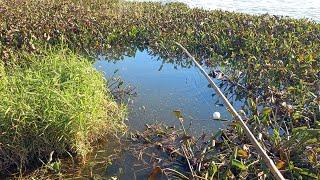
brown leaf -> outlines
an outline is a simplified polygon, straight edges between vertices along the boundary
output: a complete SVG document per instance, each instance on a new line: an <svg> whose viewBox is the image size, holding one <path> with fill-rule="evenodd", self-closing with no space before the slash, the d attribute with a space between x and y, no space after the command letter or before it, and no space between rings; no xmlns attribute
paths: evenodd
<svg viewBox="0 0 320 180"><path fill-rule="evenodd" d="M162 169L158 166L154 168L148 177L148 180L157 180L161 179L162 171Z"/></svg>

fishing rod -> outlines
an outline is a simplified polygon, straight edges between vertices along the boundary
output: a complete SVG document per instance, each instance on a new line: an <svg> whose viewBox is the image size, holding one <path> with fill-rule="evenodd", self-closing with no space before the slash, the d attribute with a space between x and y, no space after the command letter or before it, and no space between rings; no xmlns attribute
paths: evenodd
<svg viewBox="0 0 320 180"><path fill-rule="evenodd" d="M188 51L187 49L183 47L180 43L176 42L175 42L189 57L195 64L200 70L201 72L206 78L212 87L221 98L229 111L240 123L247 136L248 136L251 142L258 152L262 157L264 161L269 168L273 175L277 180L283 180L285 179L276 166L272 160L268 155L261 145L259 143L242 118L228 100L220 89L214 82L199 63L196 60Z"/></svg>

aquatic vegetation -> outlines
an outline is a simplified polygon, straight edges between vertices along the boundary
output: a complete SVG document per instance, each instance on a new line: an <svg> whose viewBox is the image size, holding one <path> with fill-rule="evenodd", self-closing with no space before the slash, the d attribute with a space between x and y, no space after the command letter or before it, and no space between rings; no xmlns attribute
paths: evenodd
<svg viewBox="0 0 320 180"><path fill-rule="evenodd" d="M172 3L165 5L158 3L149 3L127 2L119 0L56 1L52 0L0 1L0 53L4 63L9 64L14 61L13 57L16 52L40 53L42 46L53 46L65 41L70 48L76 51L89 54L104 53L108 56L121 59L122 55L134 55L137 49L148 49L153 53L160 55L167 62L183 66L191 66L193 62L183 60L184 54L174 43L174 41L181 43L202 63L215 71L216 64L224 68L228 81L222 80L222 86L233 85L230 93L235 94L240 99L246 99L246 106L243 110L247 116L249 124L257 137L262 137L264 146L273 157L275 162L280 162L279 167L288 178L293 178L310 174L320 174L319 160L320 148L319 130L320 126L320 98L320 24L304 19L298 20L282 17L263 15L258 16L220 11L209 11L198 9L190 9L181 3ZM241 135L241 130L237 129L237 133Z"/></svg>
<svg viewBox="0 0 320 180"><path fill-rule="evenodd" d="M114 133L124 129L123 121L125 114L124 107L116 103L106 88L106 82L102 74L94 69L91 62L85 58L75 54L66 48L61 49L56 50L47 50L40 55L34 55L24 54L19 56L20 64L15 66L12 64L5 67L3 62L1 62L0 91L1 104L0 105L0 117L1 121L0 130L1 134L0 139L0 169L1 173L18 169L22 172L28 167L38 165L40 160L46 162L50 159L64 155L77 154L80 159L84 159L91 150L93 142L108 133Z"/></svg>
<svg viewBox="0 0 320 180"><path fill-rule="evenodd" d="M161 170L156 173L161 174L169 178L190 179L194 178L199 179L212 179L216 178L220 179L231 178L241 179L261 177L265 176L265 167L259 165L257 159L259 155L251 152L253 148L248 143L241 146L237 143L242 141L236 133L229 130L228 129L219 131L213 135L203 134L198 137L193 137L186 131L181 128L177 128L160 125L153 125L147 127L145 131L136 133L132 135L133 143L131 150L136 156L138 158L153 165L153 167L161 167ZM154 173L151 166L149 172Z"/></svg>
<svg viewBox="0 0 320 180"><path fill-rule="evenodd" d="M170 127L160 124L147 126L145 131L132 134L130 138L132 142L129 150L139 161L144 162L140 165L136 163L135 171L140 171L146 168L150 174L148 178L164 177L170 179L229 179L247 179L264 178L269 177L269 171L267 167L259 161L259 155L250 143L238 130L241 129L239 122L233 121L229 128L221 130L212 135L210 134L204 134L197 136L190 135L189 129ZM291 164L292 177L299 177L299 173L310 179L315 179L319 176L307 168L299 168ZM283 172L285 165L285 161L278 160L275 165ZM276 154L270 153L270 156L275 160Z"/></svg>

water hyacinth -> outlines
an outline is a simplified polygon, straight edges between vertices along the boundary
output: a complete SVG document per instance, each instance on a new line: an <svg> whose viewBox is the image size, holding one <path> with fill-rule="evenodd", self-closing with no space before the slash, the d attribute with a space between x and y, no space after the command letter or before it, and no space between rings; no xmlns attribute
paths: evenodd
<svg viewBox="0 0 320 180"><path fill-rule="evenodd" d="M149 3L127 2L119 0L89 0L81 1L24 0L20 1L0 1L0 55L5 65L10 64L13 60L11 56L17 52L41 53L40 49L44 46L54 46L63 42L67 43L69 47L82 53L94 54L98 52L120 59L122 55L134 55L137 49L147 48L152 52L169 62L186 67L193 65L190 61L181 61L182 51L174 44L174 40L185 46L203 64L213 69L217 65L225 67L224 74L228 76L228 82L223 85L230 84L235 85L230 93L245 101L245 106L243 110L248 116L247 122L252 128L257 136L262 134L263 142L268 151L272 152L274 161L279 162L284 162L281 168L287 178L313 177L320 175L319 158L320 151L319 136L320 120L319 100L320 84L319 80L320 64L320 24L307 20L302 19L298 20L276 16L264 15L254 16L241 13L234 13L217 10L209 11L198 9L190 9L185 5L178 3L172 3L165 5L158 3ZM242 139L241 130L234 124L232 131L241 134L237 138Z"/></svg>

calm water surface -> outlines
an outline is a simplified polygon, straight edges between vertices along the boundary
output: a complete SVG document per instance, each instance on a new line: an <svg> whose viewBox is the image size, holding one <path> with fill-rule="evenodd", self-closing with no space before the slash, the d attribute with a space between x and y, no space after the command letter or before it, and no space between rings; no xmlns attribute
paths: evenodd
<svg viewBox="0 0 320 180"><path fill-rule="evenodd" d="M220 112L223 119L231 119L230 114L226 111L225 107L221 106L219 100L216 96L212 96L214 90L208 87L208 83L196 67L184 68L169 63L165 63L157 57L149 55L147 51L138 51L134 57L125 57L123 60L117 61L108 60L101 56L94 66L99 70L104 72L107 77L113 76L117 69L115 76L119 76L127 84L134 86L138 96L132 98L133 102L129 104L128 126L133 130L143 130L146 124L151 124L159 122L164 122L169 126L179 125L179 122L173 114L173 110L181 110L185 118L186 125L192 124L193 132L199 133L203 131L209 132L223 127L225 123L213 120L212 115L215 111ZM240 107L241 102L235 103L236 107Z"/></svg>
<svg viewBox="0 0 320 180"><path fill-rule="evenodd" d="M165 2L163 3L172 2L181 2L185 3L191 7L205 8L210 10L217 9L247 13L252 14L263 14L267 13L275 15L279 15L288 16L296 18L307 18L312 19L320 23L320 0L135 0L138 1L148 1Z"/></svg>
<svg viewBox="0 0 320 180"><path fill-rule="evenodd" d="M185 125L190 133L197 136L203 132L210 134L215 133L219 128L223 128L227 125L228 121L217 121L213 120L212 114L216 111L220 112L223 119L231 120L231 116L227 111L224 106L221 106L218 97L213 96L213 89L209 88L206 80L196 67L182 67L175 64L175 62L165 64L163 60L156 56L149 55L148 51L137 51L134 57L124 57L123 60L113 60L100 56L94 65L99 70L103 72L107 78L114 76L119 76L125 83L135 87L135 91L137 92L137 96L133 97L128 106L129 111L127 123L131 131L140 130L144 130L146 124L152 124L162 122L169 126L179 126L179 122L173 114L173 110L180 110L183 114L185 118ZM121 174L119 179L146 179L152 169L151 166L143 167L135 166L140 162L128 152L123 152L120 156L113 164L106 169L103 165L93 169L94 173L107 177ZM109 155L108 153L99 153L114 147L109 143L96 150L98 155L95 155L91 161L98 161ZM231 99L237 109L241 108L241 102ZM184 59L180 61L188 61Z"/></svg>

